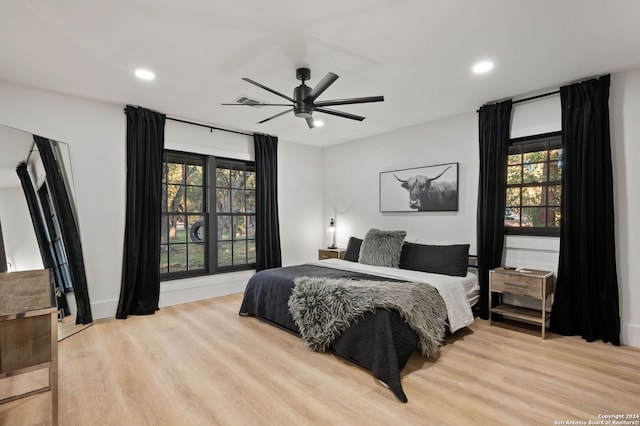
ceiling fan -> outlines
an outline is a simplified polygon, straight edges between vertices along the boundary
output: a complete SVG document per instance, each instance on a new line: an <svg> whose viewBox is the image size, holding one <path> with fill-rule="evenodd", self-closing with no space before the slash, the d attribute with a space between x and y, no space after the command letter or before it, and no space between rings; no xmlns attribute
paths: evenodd
<svg viewBox="0 0 640 426"><path fill-rule="evenodd" d="M291 108L258 122L258 124L264 123L268 121L293 111L296 117L300 117L305 119L309 128L316 127L312 114L314 111L359 121L365 120L365 117L336 110L327 108L329 106L376 102L384 101L384 96L379 96L363 97L320 101L316 102L316 100L326 89L338 79L338 75L329 72L313 89L304 83L309 80L311 75L309 68L298 68L296 71L296 78L302 82L301 84L294 89L293 98L283 94L248 78L241 78L245 81L259 87L283 98L291 102L293 104L279 104L267 103L249 104L223 103L222 105L276 106L287 106Z"/></svg>

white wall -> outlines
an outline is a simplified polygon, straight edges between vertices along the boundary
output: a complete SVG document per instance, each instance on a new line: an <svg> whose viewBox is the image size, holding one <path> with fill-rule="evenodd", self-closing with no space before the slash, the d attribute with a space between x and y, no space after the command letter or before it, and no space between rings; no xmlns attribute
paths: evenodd
<svg viewBox="0 0 640 426"><path fill-rule="evenodd" d="M11 270L27 270L42 269L43 267L41 256L25 198L24 193L21 187L6 187L0 189L0 222L3 226L2 229L7 262L11 263Z"/></svg>
<svg viewBox="0 0 640 426"><path fill-rule="evenodd" d="M125 146L126 124L123 105L105 103L28 87L0 81L0 123L28 132L64 142L69 145L75 182L77 210L93 316L97 319L114 316L120 291L125 202L126 156ZM279 194L283 256L283 262L289 264L317 257L317 249L321 241L319 230L320 223L312 224L322 208L322 178L322 164L316 160L320 157L320 150L282 141L279 147L279 181L285 181ZM247 138L232 138L230 134L189 126L179 126L175 123L166 125L166 148L187 150L239 158L252 158L252 150ZM251 272L240 272L192 279L172 281L161 285L161 306L242 291ZM288 168L290 160L296 162ZM294 185L296 180L304 185Z"/></svg>
<svg viewBox="0 0 640 426"><path fill-rule="evenodd" d="M326 229L331 217L336 217L337 245L344 248L350 236L364 237L367 230L374 227L388 230L395 229L407 231L407 241L417 241L425 243L471 243L470 253L476 254L476 218L478 161L477 122L475 112L397 131L327 148L324 152L325 173L324 178L324 204L323 223ZM379 213L379 172L441 164L459 162L459 212L429 212ZM330 237L324 232L326 245Z"/></svg>
<svg viewBox="0 0 640 426"><path fill-rule="evenodd" d="M624 73L612 75L612 80L609 104L610 108L611 126L612 156L614 176L614 190L616 241L616 254L620 300L621 336L623 343L640 346L640 261L640 225L639 221L640 203L640 192L637 185L640 180L640 168L638 162L640 156L640 69Z"/></svg>

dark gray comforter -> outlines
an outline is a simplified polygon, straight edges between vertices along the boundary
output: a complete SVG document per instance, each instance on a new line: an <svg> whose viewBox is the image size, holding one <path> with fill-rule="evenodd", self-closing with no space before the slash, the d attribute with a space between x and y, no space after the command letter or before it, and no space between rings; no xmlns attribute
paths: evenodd
<svg viewBox="0 0 640 426"><path fill-rule="evenodd" d="M374 312L366 313L363 318L352 324L330 344L329 349L338 355L367 369L378 379L385 383L402 402L407 402L407 398L401 386L400 373L417 346L419 337L400 316L396 310L378 309ZM253 315L274 323L296 334L300 334L287 305L288 300L292 293L295 278L302 276L317 277L381 280L389 281L389 279L370 275L311 265L301 265L289 267L276 268L259 272L252 277L247 285L240 311L240 315Z"/></svg>

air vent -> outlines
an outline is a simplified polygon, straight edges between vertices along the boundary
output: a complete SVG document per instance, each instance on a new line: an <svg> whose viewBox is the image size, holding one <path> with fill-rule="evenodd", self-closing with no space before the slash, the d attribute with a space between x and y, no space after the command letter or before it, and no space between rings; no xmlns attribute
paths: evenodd
<svg viewBox="0 0 640 426"><path fill-rule="evenodd" d="M239 104L252 106L256 108L261 108L261 107L264 102L260 100L242 95L236 99L235 98L235 102Z"/></svg>

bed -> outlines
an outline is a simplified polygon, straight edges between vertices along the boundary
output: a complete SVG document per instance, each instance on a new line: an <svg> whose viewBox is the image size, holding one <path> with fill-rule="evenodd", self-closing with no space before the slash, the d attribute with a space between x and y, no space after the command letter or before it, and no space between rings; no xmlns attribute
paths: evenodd
<svg viewBox="0 0 640 426"><path fill-rule="evenodd" d="M431 255L429 261L435 263L438 270L452 262L441 257L452 251L446 246L428 246L400 241L397 251L397 265L379 266L379 261L366 263L366 256L362 256L361 246L366 246L363 241L352 237L347 248L346 260L332 259L311 262L301 265L270 269L258 272L248 282L240 309L240 315L252 315L265 320L304 338L308 346L312 347L301 332L299 314L289 306L303 280L314 279L333 283L341 280L397 288L409 285L434 288L444 301L445 318L436 333L454 332L471 324L474 319L471 307L478 299L478 281L476 275L468 270L468 245L456 247L457 276L414 269L426 269L424 256L427 252ZM365 312L347 325L323 348L370 371L373 376L389 388L400 401L407 402L407 398L401 386L400 373L415 350L421 346L424 333L407 322L405 312L401 309L379 307ZM433 247L440 253L433 258ZM464 254L464 272L460 267ZM420 262L417 268L415 263L416 255Z"/></svg>

